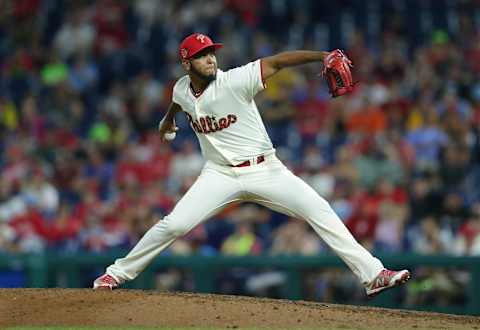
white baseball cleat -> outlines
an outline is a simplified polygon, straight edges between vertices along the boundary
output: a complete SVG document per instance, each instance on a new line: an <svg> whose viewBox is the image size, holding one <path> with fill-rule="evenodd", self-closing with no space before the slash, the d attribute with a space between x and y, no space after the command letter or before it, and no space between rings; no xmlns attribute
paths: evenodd
<svg viewBox="0 0 480 330"><path fill-rule="evenodd" d="M108 289L112 290L118 288L119 284L112 276L107 274L103 274L103 275L99 277L95 280L93 284L93 288L94 290L101 289Z"/></svg>
<svg viewBox="0 0 480 330"><path fill-rule="evenodd" d="M383 291L387 289L395 287L405 283L411 278L411 274L408 270L394 271L386 269L383 269L371 283L366 286L366 290L367 296L371 298L377 295Z"/></svg>

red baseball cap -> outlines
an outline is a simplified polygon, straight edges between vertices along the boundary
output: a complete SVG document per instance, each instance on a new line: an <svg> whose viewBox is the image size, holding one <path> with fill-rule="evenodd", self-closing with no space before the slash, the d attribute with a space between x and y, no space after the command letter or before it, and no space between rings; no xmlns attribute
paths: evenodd
<svg viewBox="0 0 480 330"><path fill-rule="evenodd" d="M223 47L223 44L218 43L214 43L209 37L203 34L199 33L193 33L184 39L181 43L179 49L179 54L181 59L188 59L192 57L199 52L206 48L213 47L215 50Z"/></svg>

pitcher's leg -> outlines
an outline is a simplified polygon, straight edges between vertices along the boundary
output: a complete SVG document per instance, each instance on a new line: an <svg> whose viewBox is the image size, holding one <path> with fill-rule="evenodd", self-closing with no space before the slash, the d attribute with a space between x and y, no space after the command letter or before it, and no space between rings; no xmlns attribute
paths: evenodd
<svg viewBox="0 0 480 330"><path fill-rule="evenodd" d="M128 254L127 256L116 260L114 264L107 268L107 273L120 283L125 281L134 279L154 258L171 244L176 238L185 234L195 227L199 223L218 212L229 203L239 199L241 189L237 181L233 178L210 169L203 171L201 175L177 204L169 215L165 217L151 228Z"/></svg>
<svg viewBox="0 0 480 330"><path fill-rule="evenodd" d="M242 181L247 183L247 191L256 196L253 200L272 209L307 220L317 233L344 261L364 285L370 283L380 272L384 268L380 260L374 257L362 246L356 240L330 206L328 202L317 194L310 186L287 170L271 173L266 173L260 185L258 179Z"/></svg>

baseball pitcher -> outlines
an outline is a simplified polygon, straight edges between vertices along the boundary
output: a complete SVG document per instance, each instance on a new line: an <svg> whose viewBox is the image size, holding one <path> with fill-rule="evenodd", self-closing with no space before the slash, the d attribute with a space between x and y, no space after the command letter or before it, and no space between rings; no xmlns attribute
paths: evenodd
<svg viewBox="0 0 480 330"><path fill-rule="evenodd" d="M186 234L197 225L219 212L230 203L241 201L255 202L282 213L307 221L317 233L344 261L365 287L367 296L373 296L384 290L404 283L410 279L409 270L393 271L385 269L381 261L373 256L357 242L326 201L301 179L293 174L277 157L254 100L255 95L266 88L266 81L283 68L319 61L324 63L324 75L333 98L352 91L351 62L340 50L329 52L307 51L290 51L259 59L243 66L224 71L217 68L216 52L223 44L215 43L205 34L195 33L185 38L179 46L179 56L186 75L180 78L174 86L171 105L158 127L162 141L174 139L177 129L174 116L181 111L185 113L192 128L197 135L206 164L198 178L170 213L153 226L126 256L117 260L106 269L106 273L94 281L93 289L105 288L114 289L126 281L135 279L149 263L178 237Z"/></svg>

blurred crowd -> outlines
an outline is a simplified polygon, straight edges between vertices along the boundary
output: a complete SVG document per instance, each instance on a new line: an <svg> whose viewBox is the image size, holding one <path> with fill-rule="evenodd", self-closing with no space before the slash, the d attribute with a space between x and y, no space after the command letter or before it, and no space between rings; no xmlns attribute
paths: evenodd
<svg viewBox="0 0 480 330"><path fill-rule="evenodd" d="M204 163L194 135L182 113L177 118L181 130L172 144L161 144L156 129L171 99L172 85L183 73L177 56L178 43L189 33L200 30L226 46L216 54L223 70L287 49L343 48L354 63L355 90L351 95L331 100L321 76L321 63L284 70L267 82L269 87L255 98L279 157L329 202L358 240L374 253L400 253L480 255L480 27L468 9L469 1L459 1L455 12L456 30L430 29L424 41L414 43L408 33L408 22L393 10L372 41L371 32L360 28L344 29L341 41L325 38L326 25L317 24L325 15L316 1L230 0L174 0L101 1L19 0L1 3L0 18L0 252L103 252L130 248L156 222L169 212L197 177ZM178 241L166 253L215 255L282 254L314 255L330 251L306 223L252 204L232 205ZM356 1L339 1L339 6L347 6Z"/></svg>

